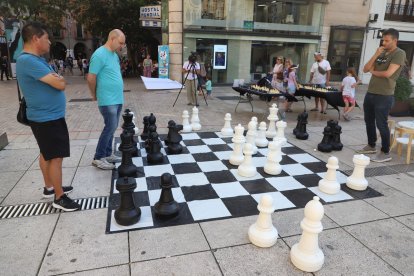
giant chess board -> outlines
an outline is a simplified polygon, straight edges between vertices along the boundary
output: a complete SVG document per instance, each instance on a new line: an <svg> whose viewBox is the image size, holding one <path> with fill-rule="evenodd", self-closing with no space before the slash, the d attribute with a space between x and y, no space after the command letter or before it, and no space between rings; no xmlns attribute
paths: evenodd
<svg viewBox="0 0 414 276"><path fill-rule="evenodd" d="M232 138L225 138L218 132L202 132L198 133L186 133L182 134L183 153L176 155L166 155L164 148L161 153L165 154L163 164L151 165L147 163L143 140L140 139L139 157L134 157L133 162L138 168L136 180L137 186L134 192L135 203L141 208L141 217L137 224L129 226L122 226L117 224L114 218L114 212L120 205L120 196L115 187L117 176L117 170L113 171L111 182L110 204L108 210L107 233L132 230L180 225L203 221L248 216L258 214L257 205L262 195L267 194L272 197L276 211L298 208L303 208L315 195L320 197L322 204L381 196L382 194L369 187L364 191L355 191L348 188L345 184L347 175L337 170L337 178L341 185L341 191L334 195L328 195L319 191L318 183L323 177L327 169L326 163L318 159L301 149L288 143L282 147L282 173L276 176L266 174L263 168L265 164L268 148L259 148L258 153L253 156L253 162L257 168L258 173L255 177L247 178L238 175L236 166L231 165L228 160L233 149ZM159 219L153 212L153 207L160 197L160 176L168 171L173 177L173 186L172 190L175 200L180 204L180 212L176 217ZM120 140L118 137L115 142L115 148L118 149ZM164 140L167 135L160 135L160 140Z"/></svg>

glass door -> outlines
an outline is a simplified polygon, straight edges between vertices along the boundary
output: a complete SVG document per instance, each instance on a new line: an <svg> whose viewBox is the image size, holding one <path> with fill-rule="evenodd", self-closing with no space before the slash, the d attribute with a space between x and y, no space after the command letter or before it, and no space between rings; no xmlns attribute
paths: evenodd
<svg viewBox="0 0 414 276"><path fill-rule="evenodd" d="M357 73L360 65L360 59L364 35L364 29L347 29L336 27L332 27L331 32L329 48L328 55L328 61L330 62L332 70L331 71L331 81L341 81L345 77L347 68L350 67L354 67Z"/></svg>

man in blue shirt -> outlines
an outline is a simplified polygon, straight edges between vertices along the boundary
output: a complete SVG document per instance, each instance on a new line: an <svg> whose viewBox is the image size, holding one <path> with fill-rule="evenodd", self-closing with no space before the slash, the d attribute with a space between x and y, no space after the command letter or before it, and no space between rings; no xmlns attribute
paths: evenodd
<svg viewBox="0 0 414 276"><path fill-rule="evenodd" d="M92 98L98 101L98 108L103 117L105 126L100 136L92 164L98 168L106 170L111 170L115 168L113 162L121 162L120 158L114 155L112 151L113 136L117 128L124 100L123 95L123 81L120 68L120 61L117 53L125 44L125 35L119 29L114 29L109 33L107 42L93 53L90 62L89 71L87 79Z"/></svg>
<svg viewBox="0 0 414 276"><path fill-rule="evenodd" d="M80 209L80 206L66 195L68 193L72 191L73 187L62 187L62 167L63 157L70 157L69 138L68 129L65 120L65 116L66 100L64 92L66 84L65 80L55 72L41 55L48 53L50 49L50 43L46 27L37 22L32 22L24 26L22 30L22 36L24 44L23 51L17 59L16 68L17 80L27 103L27 115L31 128L40 150L39 163L45 183L43 194L44 197L54 197L53 207L67 211L74 211Z"/></svg>

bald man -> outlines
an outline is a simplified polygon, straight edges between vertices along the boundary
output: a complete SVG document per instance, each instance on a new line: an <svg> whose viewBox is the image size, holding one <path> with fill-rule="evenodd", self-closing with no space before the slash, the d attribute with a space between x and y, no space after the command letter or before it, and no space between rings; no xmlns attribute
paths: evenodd
<svg viewBox="0 0 414 276"><path fill-rule="evenodd" d="M124 100L123 95L123 81L120 68L120 61L117 53L125 44L125 36L122 31L115 29L109 33L107 42L93 53L90 62L89 72L87 79L92 99L98 102L98 108L104 119L104 127L99 139L92 165L103 170L111 170L115 167L113 163L122 161L112 151L113 136L117 128Z"/></svg>

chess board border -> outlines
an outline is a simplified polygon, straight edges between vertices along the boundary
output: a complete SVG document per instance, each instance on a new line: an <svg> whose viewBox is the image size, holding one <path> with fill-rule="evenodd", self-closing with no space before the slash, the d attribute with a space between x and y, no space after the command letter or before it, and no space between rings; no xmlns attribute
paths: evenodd
<svg viewBox="0 0 414 276"><path fill-rule="evenodd" d="M115 179L117 179L117 170L113 169L111 177L111 187L110 194L108 198L108 208L106 230L106 234L118 233L132 231L158 228L163 227L182 225L211 221L228 219L252 215L256 215L260 212L256 209L256 214L244 214L242 209L241 215L235 216L216 217L205 219L194 219L187 204L192 201L179 202L180 208L180 214L176 217L170 218L163 220L158 219L154 216L153 207L147 198L144 198L140 192L134 192L134 198L137 200L145 200L144 204L138 203L142 213L139 224L144 225L137 228L124 227L118 225L119 230L111 230L111 225L114 220L113 214L115 210L119 205L120 197L120 193L114 193L115 187ZM368 186L367 190L363 191L356 191L349 188L344 184L341 184L341 191L350 196L350 198L331 202L326 201L320 196L315 193L317 186L317 182L323 177L319 174L326 172L326 162L306 151L290 143L288 147L292 153L283 154L289 158L289 154L306 154L319 161L308 164L323 163L323 169L319 167L319 173L314 172L311 167L312 174L300 174L295 176L298 178L304 178L313 183L300 190L306 190L309 194L313 193L312 196L319 196L323 205L328 205L340 202L346 202L368 198L384 196L381 193ZM188 146L199 146L198 140L208 139L213 137L220 136L219 132L209 131L211 132L191 132L186 134L194 133L201 138L191 140L184 148L183 154L187 153L193 155L187 149ZM301 208L310 200L306 197L301 204L288 208L277 209L274 213L278 212ZM284 170L281 175L275 176L271 176L258 169L258 173L262 175L258 180L274 177L283 177ZM149 214L150 211L154 224L149 226L146 221L141 221L142 217ZM143 147L144 143L139 136L140 148L138 152L138 157L145 159L142 152L146 150ZM155 182L151 184L153 190L160 190L160 187L154 188L159 183L160 175L151 178L155 178ZM114 142L115 154L120 155L117 146L120 142L120 137L115 137ZM252 204L257 208L257 202L243 202L243 204L247 204L251 213ZM231 137L221 137L221 139L226 142L227 147L231 141ZM159 137L164 147L164 141L167 136L166 134L160 134ZM295 189L282 191L294 197ZM227 161L228 170L238 168ZM143 172L139 169L146 167L145 160L138 170L138 175ZM350 174L340 170L336 170L344 176L349 176ZM253 157L267 157L259 152ZM225 198L229 201L240 196ZM249 198L253 197L253 193L249 193ZM254 177L251 181L254 187ZM162 149L165 155L165 148ZM219 196L218 200L223 200ZM151 177L144 176L146 179ZM302 164L297 161L296 164ZM240 204L239 201L234 204ZM212 155L215 152L211 151ZM155 219L157 224L154 223Z"/></svg>

